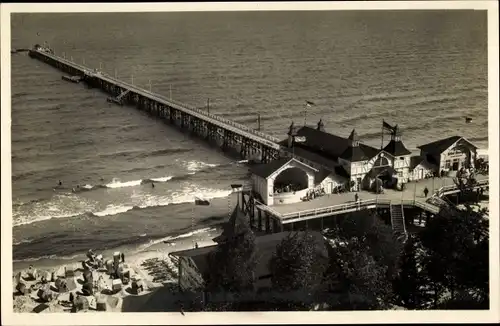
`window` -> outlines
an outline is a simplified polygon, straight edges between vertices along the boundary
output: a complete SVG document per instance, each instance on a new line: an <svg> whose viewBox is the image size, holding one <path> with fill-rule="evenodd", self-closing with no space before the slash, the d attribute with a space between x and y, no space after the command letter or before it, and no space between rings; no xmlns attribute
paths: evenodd
<svg viewBox="0 0 500 326"><path fill-rule="evenodd" d="M450 160L446 160L445 163L445 168L448 169L450 168L451 164Z"/></svg>

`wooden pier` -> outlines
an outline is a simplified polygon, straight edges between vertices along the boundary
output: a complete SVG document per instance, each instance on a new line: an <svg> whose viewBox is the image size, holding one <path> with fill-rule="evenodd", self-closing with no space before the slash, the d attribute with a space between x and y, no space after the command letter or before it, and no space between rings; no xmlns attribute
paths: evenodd
<svg viewBox="0 0 500 326"><path fill-rule="evenodd" d="M444 178L437 181L430 179L420 181L416 183L410 183L404 192L392 190L388 190L383 194L378 195L374 193L362 191L358 193L362 199L357 202L353 200L353 193L335 194L328 195L306 202L268 206L264 204L256 194L249 190L243 191L241 201L241 208L249 217L251 227L258 232L269 233L280 232L284 230L303 229L315 224L318 229L324 229L323 224L327 219L352 212L377 209L390 215L393 229L406 232L405 225L409 221L405 221L404 210L415 209L422 213L426 218L430 218L439 212L443 205L450 204L444 197L460 192L451 178ZM435 189L433 195L428 198L420 195L425 186L431 189L430 184L438 181L451 183ZM489 187L489 176L477 175L477 182L471 189L475 190Z"/></svg>
<svg viewBox="0 0 500 326"><path fill-rule="evenodd" d="M36 48L29 51L29 56L40 60L72 76L64 79L71 81L81 81L92 87L101 89L110 95L108 102L119 104L132 104L158 118L166 120L179 127L211 142L217 143L223 150L232 149L238 151L241 157L246 159L251 157L265 163L279 158L282 152L282 146L277 143L281 140L262 132L237 123L219 116L167 98L110 76L103 72L86 67L56 55L42 48Z"/></svg>

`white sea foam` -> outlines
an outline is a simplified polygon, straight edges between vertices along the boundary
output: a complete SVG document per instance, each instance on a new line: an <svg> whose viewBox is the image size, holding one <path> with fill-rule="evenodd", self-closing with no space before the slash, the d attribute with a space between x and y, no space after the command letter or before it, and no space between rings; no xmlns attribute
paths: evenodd
<svg viewBox="0 0 500 326"><path fill-rule="evenodd" d="M188 238L198 234L204 233L208 233L206 234L217 230L214 228L201 228L203 229L194 230L194 231L179 235L175 236L169 236L159 239L151 240L147 243L139 246L138 251L144 251L152 246L163 242L166 241L174 243L173 241L185 238Z"/></svg>
<svg viewBox="0 0 500 326"><path fill-rule="evenodd" d="M132 206L112 205L108 205L104 210L97 212L93 212L93 215L100 217L114 215L126 212L134 208Z"/></svg>
<svg viewBox="0 0 500 326"><path fill-rule="evenodd" d="M166 182L172 179L174 177L172 176L169 176L165 177L153 178L150 180L157 182Z"/></svg>
<svg viewBox="0 0 500 326"><path fill-rule="evenodd" d="M44 256L33 258L29 258L17 260L13 259L13 261L14 263L19 262L32 262L41 260L45 259L56 260L73 260L81 255L77 254L76 255L68 256L62 256L60 257L56 255L52 255Z"/></svg>
<svg viewBox="0 0 500 326"><path fill-rule="evenodd" d="M140 185L142 182L142 180L137 180L122 182L121 183L118 179L114 178L111 183L107 184L106 183L106 187L111 188L119 188L136 186Z"/></svg>
<svg viewBox="0 0 500 326"><path fill-rule="evenodd" d="M186 166L189 172L197 172L205 168L207 168L219 166L219 164L205 163L207 162L197 161L193 160L193 161L186 162Z"/></svg>
<svg viewBox="0 0 500 326"><path fill-rule="evenodd" d="M87 199L82 198L74 194L57 194L52 200L36 202L28 206L24 206L13 211L13 226L20 226L53 219L66 218L74 217L85 213L91 211L96 207L96 203Z"/></svg>

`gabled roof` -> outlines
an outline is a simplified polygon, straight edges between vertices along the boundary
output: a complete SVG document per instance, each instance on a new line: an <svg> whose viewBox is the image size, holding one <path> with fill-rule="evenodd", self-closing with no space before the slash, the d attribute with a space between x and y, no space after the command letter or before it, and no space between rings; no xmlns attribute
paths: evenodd
<svg viewBox="0 0 500 326"><path fill-rule="evenodd" d="M347 138L340 137L323 131L317 130L307 126L303 126L298 130L297 134L306 138L305 142L300 143L300 147L317 151L323 152L322 156L325 156L331 159L336 159L340 157L348 160L359 161L368 159L376 155L379 151L379 150L364 144L359 144L359 150L349 151L345 152L350 146L350 140ZM353 137L357 137L354 131Z"/></svg>
<svg viewBox="0 0 500 326"><path fill-rule="evenodd" d="M401 141L399 141L391 140L384 149L384 151L394 156L398 156L409 155L412 153L408 150Z"/></svg>
<svg viewBox="0 0 500 326"><path fill-rule="evenodd" d="M469 141L462 137L458 136L454 136L436 141L426 144L417 147L420 149L424 152L426 153L433 154L440 154L451 146L455 143L461 139L463 139L474 147L477 148L476 146Z"/></svg>
<svg viewBox="0 0 500 326"><path fill-rule="evenodd" d="M414 156L410 157L410 169L414 169L416 167L420 164L425 168L427 169L431 169L434 168L434 165L430 163L426 160L425 156Z"/></svg>
<svg viewBox="0 0 500 326"><path fill-rule="evenodd" d="M278 169L287 163L290 159L291 158L279 158L281 159L274 160L268 163L263 163L252 165L251 165L249 170L254 174L259 176L263 178L267 178L268 177Z"/></svg>
<svg viewBox="0 0 500 326"><path fill-rule="evenodd" d="M314 162L323 166L327 168L331 168L332 169L339 164L335 161L324 156L301 147L301 144L295 144L293 150L292 148L284 147L283 150L287 151L287 152L296 154L297 156L302 157L307 160Z"/></svg>
<svg viewBox="0 0 500 326"><path fill-rule="evenodd" d="M310 169L314 171L318 171L317 169L310 166L294 158L282 158L275 160L268 163L252 165L249 170L254 174L259 176L263 178L267 178L273 174L276 171L291 161L294 161L301 165Z"/></svg>

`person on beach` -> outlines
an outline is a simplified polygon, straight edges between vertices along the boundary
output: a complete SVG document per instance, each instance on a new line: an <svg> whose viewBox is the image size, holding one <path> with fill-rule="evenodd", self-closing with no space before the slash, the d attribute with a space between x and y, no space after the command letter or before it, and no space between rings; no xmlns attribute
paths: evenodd
<svg viewBox="0 0 500 326"><path fill-rule="evenodd" d="M354 198L355 196L355 202L358 202L359 200L359 196L356 192Z"/></svg>
<svg viewBox="0 0 500 326"><path fill-rule="evenodd" d="M153 182L152 184L152 188L156 187L155 186Z"/></svg>
<svg viewBox="0 0 500 326"><path fill-rule="evenodd" d="M123 251L121 254L121 259L124 264L125 261L125 257Z"/></svg>
<svg viewBox="0 0 500 326"><path fill-rule="evenodd" d="M425 187L423 191L424 192L424 196L427 198L429 191L427 187Z"/></svg>

